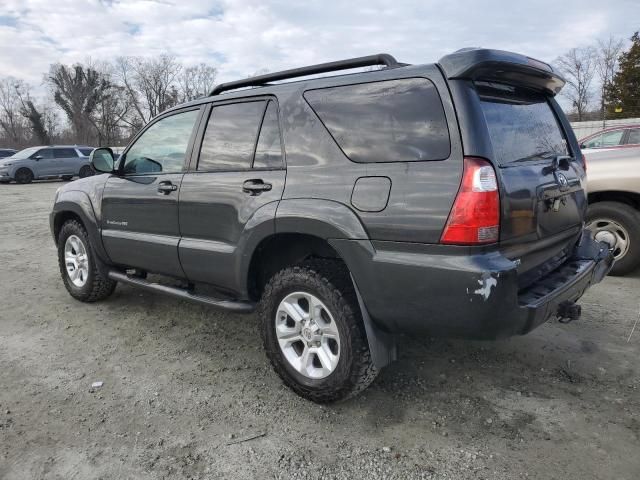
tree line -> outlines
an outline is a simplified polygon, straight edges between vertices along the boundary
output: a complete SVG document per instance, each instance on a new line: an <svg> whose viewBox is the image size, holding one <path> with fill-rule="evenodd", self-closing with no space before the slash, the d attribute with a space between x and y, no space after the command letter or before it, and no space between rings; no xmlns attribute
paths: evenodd
<svg viewBox="0 0 640 480"><path fill-rule="evenodd" d="M599 40L593 45L572 49L557 58L552 64L562 74L567 82L561 94L570 101L569 118L576 121L640 117L640 34L636 31L631 38L630 45L625 50L623 41L610 37L605 40Z"/></svg>
<svg viewBox="0 0 640 480"><path fill-rule="evenodd" d="M22 148L32 145L65 144L110 145L114 146L123 145L146 123L156 115L177 104L206 96L214 86L217 73L216 68L208 65L184 66L172 55L160 55L152 58L130 57L121 57L112 62L80 63L74 65L52 64L44 79L46 94L40 102L34 98L33 87L22 80L10 77L0 78L0 147Z"/></svg>

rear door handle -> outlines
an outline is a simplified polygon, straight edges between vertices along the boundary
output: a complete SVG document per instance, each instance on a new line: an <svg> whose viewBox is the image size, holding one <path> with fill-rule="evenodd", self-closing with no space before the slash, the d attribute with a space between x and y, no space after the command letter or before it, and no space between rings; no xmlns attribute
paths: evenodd
<svg viewBox="0 0 640 480"><path fill-rule="evenodd" d="M173 184L169 181L163 181L158 184L158 186L157 191L166 195L167 195L172 192L177 190L177 185Z"/></svg>
<svg viewBox="0 0 640 480"><path fill-rule="evenodd" d="M253 196L261 194L263 192L272 190L272 184L263 182L263 179L251 179L253 180L248 180L243 183L243 192L248 193Z"/></svg>

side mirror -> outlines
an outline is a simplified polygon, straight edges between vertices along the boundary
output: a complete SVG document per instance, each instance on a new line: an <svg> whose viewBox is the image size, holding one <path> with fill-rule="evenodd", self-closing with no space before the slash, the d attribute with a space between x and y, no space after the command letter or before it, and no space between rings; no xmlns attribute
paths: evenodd
<svg viewBox="0 0 640 480"><path fill-rule="evenodd" d="M585 146L587 145L583 143L579 145L580 149L584 149L588 147Z"/></svg>
<svg viewBox="0 0 640 480"><path fill-rule="evenodd" d="M109 147L104 147L95 149L90 155L90 161L95 171L103 173L114 173L114 158L113 151Z"/></svg>
<svg viewBox="0 0 640 480"><path fill-rule="evenodd" d="M43 157L42 155L38 155L34 157L32 157L32 158L37 161L41 160Z"/></svg>

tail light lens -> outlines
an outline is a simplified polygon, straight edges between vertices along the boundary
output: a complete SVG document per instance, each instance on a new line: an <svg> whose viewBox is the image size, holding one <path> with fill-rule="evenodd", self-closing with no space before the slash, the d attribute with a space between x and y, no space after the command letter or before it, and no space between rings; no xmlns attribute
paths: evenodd
<svg viewBox="0 0 640 480"><path fill-rule="evenodd" d="M441 243L447 244L468 245L484 244L497 242L499 237L500 210L499 193L495 171L493 167L488 161L473 157L465 157L462 182L441 237Z"/></svg>

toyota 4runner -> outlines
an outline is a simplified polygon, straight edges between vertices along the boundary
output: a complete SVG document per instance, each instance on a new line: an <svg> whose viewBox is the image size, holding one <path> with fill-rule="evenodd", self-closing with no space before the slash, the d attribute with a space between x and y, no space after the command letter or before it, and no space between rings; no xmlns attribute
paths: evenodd
<svg viewBox="0 0 640 480"><path fill-rule="evenodd" d="M488 339L524 334L554 316L571 321L580 315L576 302L590 285L600 281L611 268L613 258L606 244L596 242L584 226L586 203L584 163L575 136L554 97L565 83L548 64L521 55L488 49L465 49L442 58L437 64L405 65L384 54L306 67L218 85L209 96L168 110L149 123L133 140L116 163L110 149L100 148L92 153L93 169L104 174L74 182L58 190L50 219L64 285L74 298L88 303L109 297L118 282L236 312L258 312L265 350L278 375L299 395L321 403L345 398L364 389L396 355L395 336L401 333ZM378 70L317 78L320 74L381 64Z"/></svg>

